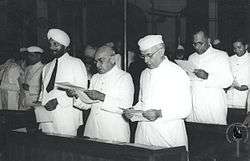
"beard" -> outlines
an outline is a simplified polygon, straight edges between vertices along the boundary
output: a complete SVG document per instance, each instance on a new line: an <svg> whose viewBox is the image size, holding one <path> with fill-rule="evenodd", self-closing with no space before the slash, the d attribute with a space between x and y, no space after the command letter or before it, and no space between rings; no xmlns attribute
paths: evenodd
<svg viewBox="0 0 250 161"><path fill-rule="evenodd" d="M51 50L51 54L53 57L54 58L59 58L67 52L65 48L61 48L60 50Z"/></svg>

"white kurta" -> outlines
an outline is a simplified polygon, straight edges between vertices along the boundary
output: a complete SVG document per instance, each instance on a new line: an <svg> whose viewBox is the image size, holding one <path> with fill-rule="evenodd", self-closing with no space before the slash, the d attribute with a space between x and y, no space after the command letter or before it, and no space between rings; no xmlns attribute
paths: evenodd
<svg viewBox="0 0 250 161"><path fill-rule="evenodd" d="M205 80L201 79L197 79L191 80L193 104L193 111L191 115L186 119L191 122L207 123L216 124L226 124L227 108L227 101L226 94L223 88L227 88L231 85L233 81L233 77L231 71L229 63L229 58L226 52L209 47L207 51L200 55L196 53L192 54L187 61L191 61L198 69L202 69L206 71L209 75L208 74L208 79Z"/></svg>
<svg viewBox="0 0 250 161"><path fill-rule="evenodd" d="M19 81L18 81L22 72L23 72L20 66L13 62L6 62L2 76L2 80L0 88L1 92L1 99L2 105L0 106L0 110L1 109L18 110L19 106L19 96L20 90Z"/></svg>
<svg viewBox="0 0 250 161"><path fill-rule="evenodd" d="M230 57L230 63L232 71L233 76L235 81L239 83L241 85L247 85L249 88L250 82L250 78L249 80L250 74L249 68L250 64L250 57L249 53L245 53L243 56L239 57L236 55L234 55ZM240 91L234 88L230 88L227 92L228 103L228 107L230 108L234 108L245 109L246 107L246 102L247 98L248 90L244 91Z"/></svg>
<svg viewBox="0 0 250 161"><path fill-rule="evenodd" d="M104 102L97 103L90 105L83 104L81 101L80 103L78 98L75 102L75 105L81 108L91 108L90 114L86 123L84 135L92 138L96 138L114 141L129 142L130 135L129 126L128 122L123 119L122 113L123 111L119 108L128 108L132 107L134 93L134 89L133 82L131 76L127 73L121 70L118 66L114 66L111 70L104 74L96 74L92 77L89 90L96 90L101 92L105 94L105 98Z"/></svg>
<svg viewBox="0 0 250 161"><path fill-rule="evenodd" d="M23 97L21 101L21 108L27 108L35 104L32 102L38 101L39 97L39 95L41 87L41 78L42 72L44 65L40 62L37 63L26 67L24 73L22 82L29 85L29 90L26 90L22 91Z"/></svg>
<svg viewBox="0 0 250 161"><path fill-rule="evenodd" d="M55 110L51 111L52 119L53 123L41 123L42 131L51 133L64 134L72 135L76 135L78 127L82 124L82 113L80 110L73 107L73 99L67 96L66 92L55 88L47 94L46 88L48 84L53 71L55 65L56 59L55 59L43 68L42 79L43 85L42 90L40 94L40 100L44 106L49 100L56 98L58 100L58 104ZM80 59L72 57L66 52L63 56L58 59L58 66L56 75L55 82L68 82L74 85L82 87L87 89L87 74L85 66Z"/></svg>
<svg viewBox="0 0 250 161"><path fill-rule="evenodd" d="M166 58L157 68L151 69L146 69L142 72L140 82L140 89L139 102L135 105L135 109L147 110L152 109L158 109L162 111L162 117L150 122L139 122L137 128L135 136L135 143L167 147L185 146L188 147L186 131L185 127L184 120L190 113L192 108L190 86L190 82L188 77L184 71L179 67Z"/></svg>

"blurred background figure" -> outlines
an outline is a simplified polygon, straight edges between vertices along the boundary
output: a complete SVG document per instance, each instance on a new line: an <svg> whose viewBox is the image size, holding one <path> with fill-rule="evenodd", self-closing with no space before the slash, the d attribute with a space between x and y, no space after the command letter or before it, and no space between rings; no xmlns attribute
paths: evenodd
<svg viewBox="0 0 250 161"><path fill-rule="evenodd" d="M175 60L184 60L185 58L185 50L183 46L179 44L176 51Z"/></svg>
<svg viewBox="0 0 250 161"><path fill-rule="evenodd" d="M22 86L21 84L20 93L20 109L27 109L35 104L33 103L36 102L38 100L41 86L41 80L42 70L44 66L41 62L42 56L42 54L45 52L40 47L34 46L32 46L27 48L26 63L27 67L25 68L23 76L21 78Z"/></svg>
<svg viewBox="0 0 250 161"><path fill-rule="evenodd" d="M12 55L13 58L8 59L3 65L2 77L1 81L0 90L1 100L0 109L4 109L17 110L19 109L19 104L20 84L20 78L23 73L23 70L21 66L23 60L21 60L21 57L19 52L17 52Z"/></svg>
<svg viewBox="0 0 250 161"><path fill-rule="evenodd" d="M223 44L219 39L215 39L214 41L213 39L212 46L216 49L217 49L225 51L224 45Z"/></svg>

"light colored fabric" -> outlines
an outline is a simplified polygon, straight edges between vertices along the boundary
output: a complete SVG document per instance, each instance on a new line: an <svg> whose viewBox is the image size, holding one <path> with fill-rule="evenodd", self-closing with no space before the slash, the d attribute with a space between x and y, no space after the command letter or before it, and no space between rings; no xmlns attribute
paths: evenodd
<svg viewBox="0 0 250 161"><path fill-rule="evenodd" d="M50 39L52 39L65 46L66 47L68 47L70 43L70 39L68 35L63 31L59 29L50 29L47 34L48 41Z"/></svg>
<svg viewBox="0 0 250 161"><path fill-rule="evenodd" d="M44 52L43 49L39 48L41 47L33 46L31 46L27 48L27 51L30 52L34 52L43 53Z"/></svg>
<svg viewBox="0 0 250 161"><path fill-rule="evenodd" d="M190 114L192 106L191 102L190 83L189 79L185 72L181 68L175 64L171 62L165 57L165 60L157 68L151 69L147 68L142 72L140 82L140 87L139 102L133 107L140 110L140 109L145 111L151 109L157 109L162 111L162 117L154 121L148 122L139 122L137 128L135 136L135 143L167 147L185 146L188 147L187 137L185 128L184 119Z"/></svg>
<svg viewBox="0 0 250 161"><path fill-rule="evenodd" d="M23 71L22 70L20 66L15 63L11 61L7 61L4 65L4 70L2 74L2 81L0 87L1 96L1 100L2 104L0 105L0 109L7 109L14 110L18 110L19 106L19 94L20 90L19 81L18 81Z"/></svg>
<svg viewBox="0 0 250 161"><path fill-rule="evenodd" d="M159 44L164 43L162 39L162 36L160 35L148 35L144 37L139 40L138 43L139 46L141 51L144 51L154 46Z"/></svg>
<svg viewBox="0 0 250 161"><path fill-rule="evenodd" d="M55 98L58 100L58 104L55 110L51 111L53 122L47 128L46 124L41 125L42 131L47 132L51 132L51 126L53 127L53 133L71 135L76 135L78 127L82 124L82 113L80 110L73 107L73 99L67 96L66 92L55 87L55 88L47 94L46 88L48 84L53 71L55 65L56 59L53 60L53 61L46 65L43 69L42 77L43 81L43 86L41 91L39 100L43 103L41 104L44 105L50 100ZM69 56L67 52L63 56L58 59L58 66L56 75L55 82L68 82L74 85L82 87L87 89L87 74L85 66L80 59Z"/></svg>
<svg viewBox="0 0 250 161"><path fill-rule="evenodd" d="M246 85L249 87L250 83L249 76L250 78L250 73L249 69L250 63L250 57L249 53L245 53L243 56L239 57L236 55L231 56L230 59L230 63L233 76L235 81L239 83L239 85ZM228 105L231 108L236 108L245 109L246 107L247 96L248 90L244 91L240 91L235 89L236 88L231 88L227 91Z"/></svg>
<svg viewBox="0 0 250 161"><path fill-rule="evenodd" d="M38 101L39 95L41 88L41 78L42 72L44 65L40 62L37 63L26 67L24 73L22 80L22 83L29 85L29 90L22 90L21 95L19 95L24 97L21 99L21 103L20 108L27 108L35 104L32 102L34 102Z"/></svg>
<svg viewBox="0 0 250 161"><path fill-rule="evenodd" d="M192 63L199 69L205 70L208 74L208 79L204 80L200 79L195 79L191 80L192 92L193 107L193 111L191 115L186 119L191 122L207 123L216 124L226 124L227 108L227 101L226 94L223 88L227 88L231 85L233 81L233 77L231 71L229 63L229 58L226 52L209 47L207 51L201 55L194 53L190 56L188 60Z"/></svg>
<svg viewBox="0 0 250 161"><path fill-rule="evenodd" d="M134 88L131 76L127 73L123 71L116 66L114 66L111 70L104 74L96 74L92 77L89 90L97 90L105 94L105 98L104 102L96 103L91 105L87 105L79 101L80 97L76 100L74 105L86 109L91 108L91 111L85 127L84 136L88 136L92 138L96 138L114 141L129 142L130 133L129 129L129 125L122 116L123 111L119 108L128 108L132 107L133 100Z"/></svg>

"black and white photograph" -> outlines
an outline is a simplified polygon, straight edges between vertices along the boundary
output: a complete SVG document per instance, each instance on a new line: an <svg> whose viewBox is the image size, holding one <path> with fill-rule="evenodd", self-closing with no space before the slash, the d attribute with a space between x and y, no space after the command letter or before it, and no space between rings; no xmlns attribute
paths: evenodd
<svg viewBox="0 0 250 161"><path fill-rule="evenodd" d="M0 161L250 161L250 0L0 0Z"/></svg>

